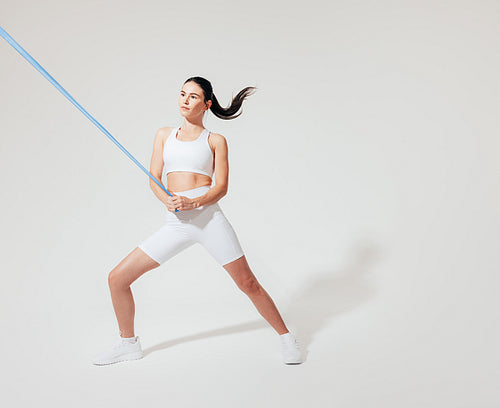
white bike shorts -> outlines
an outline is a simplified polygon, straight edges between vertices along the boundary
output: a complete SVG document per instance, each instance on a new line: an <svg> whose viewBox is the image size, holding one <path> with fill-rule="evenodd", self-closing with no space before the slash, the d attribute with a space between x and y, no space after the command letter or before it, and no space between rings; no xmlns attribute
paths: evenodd
<svg viewBox="0 0 500 408"><path fill-rule="evenodd" d="M161 264L195 243L200 243L220 265L225 265L243 256L244 253L234 230L217 203L206 206L202 206L191 210L173 212L166 210L164 225L137 246L154 260ZM193 189L172 193L179 196L194 198L205 194L211 187L207 185Z"/></svg>

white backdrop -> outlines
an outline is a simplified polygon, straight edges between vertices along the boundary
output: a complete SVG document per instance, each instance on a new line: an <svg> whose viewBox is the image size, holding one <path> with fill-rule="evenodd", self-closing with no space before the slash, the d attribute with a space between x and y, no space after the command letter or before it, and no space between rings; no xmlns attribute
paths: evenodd
<svg viewBox="0 0 500 408"><path fill-rule="evenodd" d="M149 188L148 177L34 68L5 41L0 38L0 148L2 284L0 288L2 400L18 408L45 405L80 407L202 407L449 407L499 407L499 259L499 169L499 3L492 1L284 1L222 2L112 1L0 0L0 25L148 169L156 129L183 123L177 108L178 91L188 76L199 75L209 79L222 106L245 85L259 88L244 104L242 117L226 122L209 113L204 126L228 138L231 187L220 204L237 233L252 269L275 302L306 351L307 362L299 366L282 365L277 335L204 248L196 244L132 284L136 307L136 329L147 355L141 360L104 367L91 366L90 357L111 343L118 331L107 284L107 273L140 242L161 226L165 208Z"/></svg>

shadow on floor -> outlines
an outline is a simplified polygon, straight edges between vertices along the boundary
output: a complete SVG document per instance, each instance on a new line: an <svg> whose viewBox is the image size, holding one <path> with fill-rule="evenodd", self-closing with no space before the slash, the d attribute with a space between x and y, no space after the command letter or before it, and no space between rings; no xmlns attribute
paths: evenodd
<svg viewBox="0 0 500 408"><path fill-rule="evenodd" d="M382 251L376 244L366 241L354 242L345 267L338 270L327 270L313 273L309 272L309 277L290 297L287 302L288 306L279 309L288 327L292 326L297 329L293 330L301 346L306 360L308 348L317 333L326 326L329 320L339 314L356 308L365 302L374 295L375 291L368 278L370 271L381 257ZM144 355L180 344L201 339L260 329L269 329L269 324L263 319L206 331L169 340L144 350Z"/></svg>
<svg viewBox="0 0 500 408"><path fill-rule="evenodd" d="M258 320L216 329L204 331L199 333L180 337L160 343L152 347L150 347L144 350L144 356L145 356L153 352L168 348L179 344L207 338L226 335L235 333L244 332L261 329L267 329L271 326L263 319Z"/></svg>
<svg viewBox="0 0 500 408"><path fill-rule="evenodd" d="M327 326L330 320L342 313L355 309L374 296L376 290L370 279L370 273L376 264L382 257L382 251L379 246L371 242L360 241L353 244L344 267L311 273L310 277L290 296L282 314L286 323L296 328L295 333L302 347L305 359L307 356L309 347L318 332Z"/></svg>

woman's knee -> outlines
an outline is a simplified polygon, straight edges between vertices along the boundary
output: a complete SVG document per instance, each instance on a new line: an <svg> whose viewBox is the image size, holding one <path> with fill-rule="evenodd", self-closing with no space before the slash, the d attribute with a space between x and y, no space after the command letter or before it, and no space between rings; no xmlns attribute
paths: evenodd
<svg viewBox="0 0 500 408"><path fill-rule="evenodd" d="M128 288L135 280L148 271L158 267L160 264L151 258L138 247L136 247L133 251L124 258L118 265L114 267L108 275L108 283L111 288Z"/></svg>
<svg viewBox="0 0 500 408"><path fill-rule="evenodd" d="M249 296L258 294L261 292L262 288L259 282L254 277L251 277L244 279L239 282L238 285L240 289L241 290Z"/></svg>
<svg viewBox="0 0 500 408"><path fill-rule="evenodd" d="M109 287L113 289L120 288L126 288L130 286L131 282L128 282L128 279L126 278L124 268L119 267L115 267L108 275L108 283Z"/></svg>

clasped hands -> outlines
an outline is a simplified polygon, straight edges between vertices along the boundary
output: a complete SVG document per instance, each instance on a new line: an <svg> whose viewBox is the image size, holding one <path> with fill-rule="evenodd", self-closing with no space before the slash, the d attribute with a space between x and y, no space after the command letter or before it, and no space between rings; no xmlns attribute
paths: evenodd
<svg viewBox="0 0 500 408"><path fill-rule="evenodd" d="M195 205L194 200L184 196L178 196L172 193L174 195L172 196L168 196L167 198L167 202L166 204L168 211L175 212L175 210L181 211L190 210L195 208Z"/></svg>

